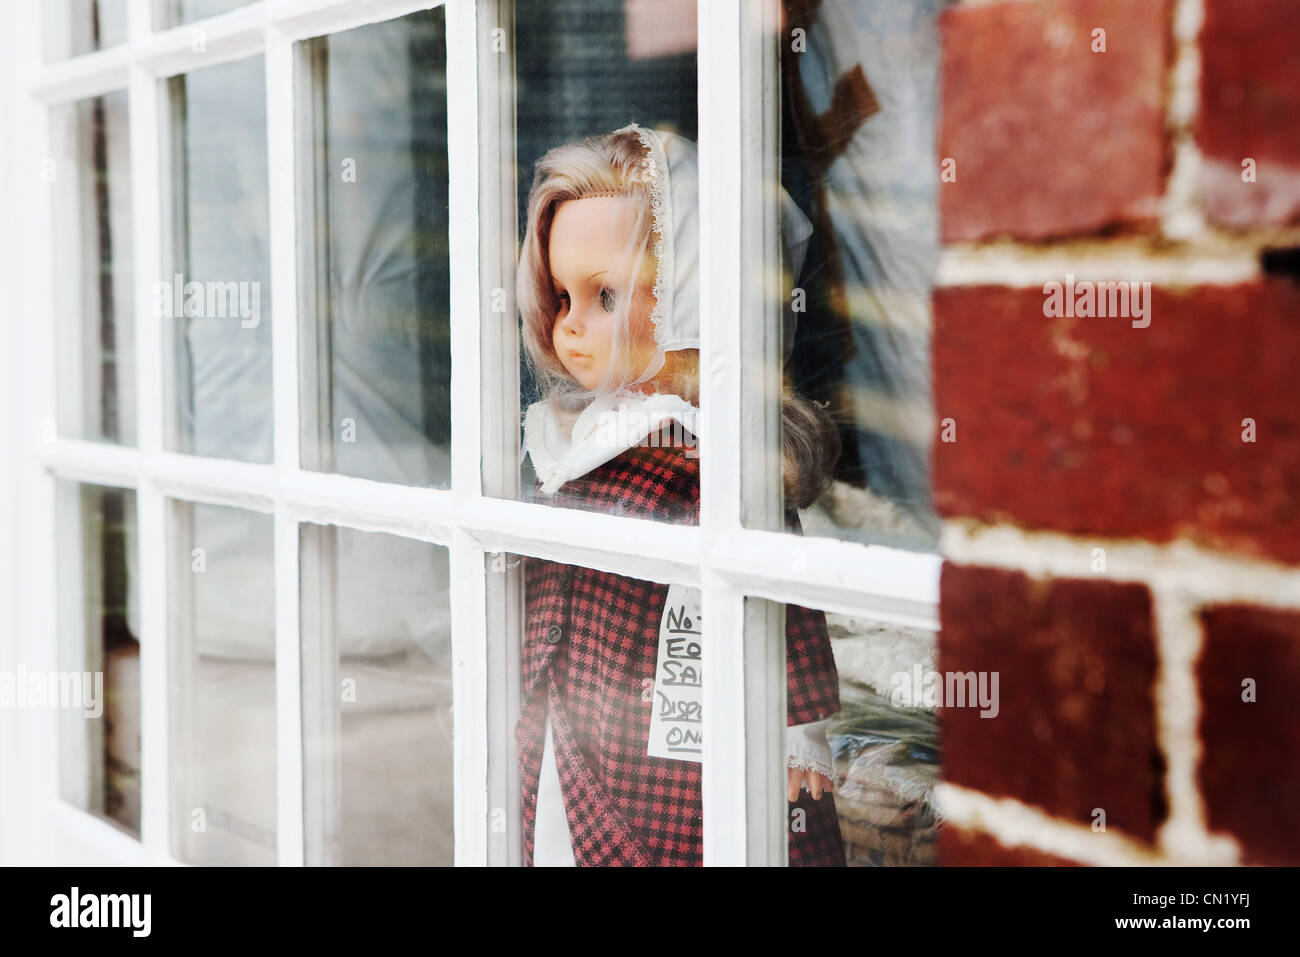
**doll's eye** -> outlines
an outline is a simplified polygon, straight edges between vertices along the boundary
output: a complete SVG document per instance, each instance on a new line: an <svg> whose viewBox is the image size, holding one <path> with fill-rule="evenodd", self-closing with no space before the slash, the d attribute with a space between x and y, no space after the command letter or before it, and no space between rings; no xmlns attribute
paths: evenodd
<svg viewBox="0 0 1300 957"><path fill-rule="evenodd" d="M567 292L556 292L556 299L562 308L567 308L570 303L570 298Z"/></svg>
<svg viewBox="0 0 1300 957"><path fill-rule="evenodd" d="M600 291L600 297L602 305L606 312L613 312L615 308L615 294L613 290L603 286Z"/></svg>

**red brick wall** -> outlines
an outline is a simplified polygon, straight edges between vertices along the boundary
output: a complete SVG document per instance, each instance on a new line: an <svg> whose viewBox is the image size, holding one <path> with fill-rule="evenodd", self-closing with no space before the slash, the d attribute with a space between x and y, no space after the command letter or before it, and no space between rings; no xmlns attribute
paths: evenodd
<svg viewBox="0 0 1300 957"><path fill-rule="evenodd" d="M935 501L944 519L939 670L1000 674L997 717L955 706L940 710L944 755L942 864L1300 863L1300 545L1300 279L1294 267L1264 269L1264 251L1300 247L1300 7L1292 0L1009 0L957 3L944 14L940 157L955 174L940 186L941 236L946 246L934 297ZM1150 282L1145 325L1125 317L1045 315L1046 284L1066 280Z"/></svg>

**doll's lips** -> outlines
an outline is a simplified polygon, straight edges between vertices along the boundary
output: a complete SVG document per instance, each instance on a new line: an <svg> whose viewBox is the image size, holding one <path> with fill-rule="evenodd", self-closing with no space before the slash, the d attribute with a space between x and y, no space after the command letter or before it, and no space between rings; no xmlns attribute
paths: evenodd
<svg viewBox="0 0 1300 957"><path fill-rule="evenodd" d="M571 358L576 359L588 359L592 357L588 354L582 353L572 349L566 350L566 354Z"/></svg>

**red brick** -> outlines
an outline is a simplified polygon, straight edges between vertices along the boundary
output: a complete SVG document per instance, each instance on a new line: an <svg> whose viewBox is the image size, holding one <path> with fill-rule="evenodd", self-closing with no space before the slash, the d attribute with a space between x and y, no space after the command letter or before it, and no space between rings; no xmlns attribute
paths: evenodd
<svg viewBox="0 0 1300 957"><path fill-rule="evenodd" d="M1156 218L1169 158L1164 119L1165 76L1170 63L1169 3L1165 0L1136 3L1121 0L1072 0L1048 3L1011 2L949 9L940 21L944 40L939 156L956 160L956 182L940 182L941 235L944 242L970 241L1005 234L1030 240L1093 232L1106 227L1144 225ZM1106 53L1092 53L1092 30L1106 29Z"/></svg>
<svg viewBox="0 0 1300 957"><path fill-rule="evenodd" d="M1293 0L1206 0L1206 16L1201 35L1201 93L1196 139L1205 157L1202 184L1205 205L1212 219L1229 226L1288 222L1300 217L1300 57L1296 54L1300 37L1300 6ZM1248 157L1256 161L1256 181L1242 182L1242 160Z"/></svg>
<svg viewBox="0 0 1300 957"><path fill-rule="evenodd" d="M993 287L944 288L936 291L933 354L937 418L955 418L957 442L934 441L935 502L941 513L1084 535L1133 536L1164 542L1183 535L1209 547L1300 563L1300 404L1297 400L1295 362L1300 353L1300 285L1269 279L1257 284L1176 291L1152 288L1149 328L1133 328L1128 319L1045 319L1042 290ZM1242 420L1255 419L1256 442L1242 442Z"/></svg>
<svg viewBox="0 0 1300 957"><path fill-rule="evenodd" d="M945 823L940 829L939 835L938 862L940 866L958 867L975 866L1019 867L1076 867L1085 866L1078 862L1062 858L1024 846L1006 847L988 834L967 831Z"/></svg>
<svg viewBox="0 0 1300 957"><path fill-rule="evenodd" d="M1246 864L1300 865L1300 716L1295 707L1300 698L1300 614L1245 606L1219 606L1202 611L1205 645L1197 667L1202 707L1200 730L1204 751L1198 775L1211 828L1234 834L1243 846ZM1243 679L1255 679L1256 702L1243 702Z"/></svg>
<svg viewBox="0 0 1300 957"><path fill-rule="evenodd" d="M1059 817L1091 826L1095 807L1105 809L1107 826L1150 841L1164 816L1163 762L1155 740L1153 693L1156 659L1149 593L1144 585L1084 580L1035 581L1017 572L946 564L941 577L941 620L939 672L999 672L999 713L983 719L978 708L940 708L939 716L946 780L994 795L1015 798Z"/></svg>

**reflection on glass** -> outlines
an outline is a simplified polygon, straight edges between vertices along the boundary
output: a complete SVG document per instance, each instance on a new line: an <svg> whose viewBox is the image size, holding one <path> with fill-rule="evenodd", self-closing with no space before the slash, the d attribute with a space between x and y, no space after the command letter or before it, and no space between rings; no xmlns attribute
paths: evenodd
<svg viewBox="0 0 1300 957"><path fill-rule="evenodd" d="M158 29L164 29L225 13L250 4L253 0L154 0L155 8L155 22Z"/></svg>
<svg viewBox="0 0 1300 957"><path fill-rule="evenodd" d="M839 781L835 802L849 866L934 866L939 822L933 790L941 774L941 755L934 700L926 698L927 677L936 673L936 645L934 632L836 614L825 614L840 676L841 711L825 727Z"/></svg>
<svg viewBox="0 0 1300 957"><path fill-rule="evenodd" d="M140 702L138 580L136 557L136 499L132 491L59 481L58 496L60 681L66 678L69 697L60 713L60 794L71 805L112 821L138 837L140 832Z"/></svg>
<svg viewBox="0 0 1300 957"><path fill-rule="evenodd" d="M306 178L313 184L314 202L307 208L303 235L316 238L302 262L302 454L305 467L406 484L445 487L450 484L450 352L447 143L444 11L439 9L306 42L300 46L302 110L310 117L311 138L303 152Z"/></svg>
<svg viewBox="0 0 1300 957"><path fill-rule="evenodd" d="M173 163L171 264L154 288L152 308L162 323L173 357L173 380L168 394L169 447L191 454L269 463L273 455L268 198L264 70L260 56L200 70L168 80L172 118Z"/></svg>
<svg viewBox="0 0 1300 957"><path fill-rule="evenodd" d="M446 548L410 539L331 526L301 525L301 625L303 660L306 862L311 865L453 865L452 697L449 568Z"/></svg>
<svg viewBox="0 0 1300 957"><path fill-rule="evenodd" d="M782 51L782 182L814 226L798 286L804 292L788 372L795 390L826 405L839 426L842 450L830 489L802 517L809 534L856 538L923 550L935 547L938 527L929 493L929 447L934 433L929 374L930 291L938 256L936 196L938 163L935 153L938 47L935 22L944 0L829 0L811 5L784 0ZM792 49L788 34L802 29L807 48Z"/></svg>
<svg viewBox="0 0 1300 957"><path fill-rule="evenodd" d="M529 200L551 186L538 187L539 160L557 147L623 129L631 123L693 141L697 130L696 12L694 3L649 3L642 0L545 0L516 6L517 144L520 234L529 247ZM547 202L532 230L534 246L546 249L526 263L518 280L525 341L521 402L522 409L580 388L607 392L619 382L681 397L683 405L698 405L698 348L685 345L670 353L659 382L636 382L648 365L637 344L662 324L647 325L655 278L653 244L638 232L650 221L650 192L645 181L631 189L630 220L611 224L574 220L557 241L572 253L566 271L589 267L582 277L566 276L568 283L607 269L625 284L622 299L610 279L609 289L573 290L575 318L585 304L612 310L617 322L609 364L580 360L569 369L553 342L562 289L541 260L551 255L551 216L558 216L563 199ZM569 495L585 477L574 473L565 496L550 497L553 481L541 501L659 518L654 502ZM596 189L598 185L572 176L586 160L570 155L546 167L542 174L570 198ZM544 431L554 439L549 454L559 457L572 436L573 419L588 403L571 396ZM530 454L523 459L521 490L525 499L538 495L538 457ZM672 435L694 455L695 437L679 416ZM634 138L610 146L621 160L636 165ZM607 424L622 434L636 428L634 419L612 412ZM690 216L696 201L693 185L682 176L683 214ZM601 173L599 186L619 186L629 177ZM578 353L602 348L575 340L566 343ZM689 267L697 251L683 249L678 266ZM647 436L648 430L628 438L628 446ZM592 239L584 251L573 237ZM618 371L609 378L599 375L612 365Z"/></svg>
<svg viewBox="0 0 1300 957"><path fill-rule="evenodd" d="M66 437L135 444L136 436L131 200L127 93L123 91L58 107L51 116L56 152L50 173L55 217L55 253L61 275L55 287L58 347L58 429Z"/></svg>
<svg viewBox="0 0 1300 957"><path fill-rule="evenodd" d="M99 51L125 42L128 34L127 13L127 0L47 0L42 5L45 60L52 61Z"/></svg>
<svg viewBox="0 0 1300 957"><path fill-rule="evenodd" d="M192 864L269 865L276 863L276 727L273 517L221 506L175 502L170 505L168 579L174 853L179 859Z"/></svg>

